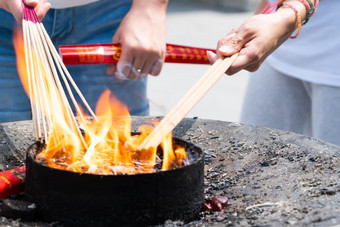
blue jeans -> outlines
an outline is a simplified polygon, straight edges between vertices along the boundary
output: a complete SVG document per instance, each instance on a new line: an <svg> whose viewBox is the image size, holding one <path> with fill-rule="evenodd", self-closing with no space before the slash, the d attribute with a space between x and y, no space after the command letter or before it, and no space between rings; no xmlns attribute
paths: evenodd
<svg viewBox="0 0 340 227"><path fill-rule="evenodd" d="M52 40L56 47L66 44L105 43L111 42L112 38L122 19L131 7L131 0L102 0L97 2L83 6L64 9L51 9L44 18L43 23ZM12 15L0 9L0 16L1 20L0 29L0 122L24 120L31 119L31 113L29 100L22 87L16 68L16 59L12 41L12 35L13 29L16 23ZM116 81L112 75L106 75L106 71L107 65L82 65L80 66L67 66L68 70L88 102L93 109L101 93L106 89L110 89L112 93L122 102L128 106L131 115L147 115L149 112L149 107L146 96L146 80L126 81Z"/></svg>

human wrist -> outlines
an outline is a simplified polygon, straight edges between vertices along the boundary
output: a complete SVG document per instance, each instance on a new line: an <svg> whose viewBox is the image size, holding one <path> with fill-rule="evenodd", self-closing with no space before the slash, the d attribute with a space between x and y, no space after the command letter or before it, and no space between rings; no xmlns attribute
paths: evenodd
<svg viewBox="0 0 340 227"><path fill-rule="evenodd" d="M168 0L147 0L149 1L141 0L133 0L132 6L131 7L131 11L138 11L138 12L143 14L152 21L159 23L159 22L164 23L166 22L166 12L167 8Z"/></svg>
<svg viewBox="0 0 340 227"><path fill-rule="evenodd" d="M17 18L18 15L17 14L21 12L21 0L0 0L0 8L1 8L10 13L14 15L13 16Z"/></svg>
<svg viewBox="0 0 340 227"><path fill-rule="evenodd" d="M285 3L290 5L294 7L293 8L297 10L301 17L302 22L303 21L302 25L306 24L309 20L314 14L317 10L319 3L320 0L281 0L278 5L277 11L279 8L283 8L281 6Z"/></svg>
<svg viewBox="0 0 340 227"><path fill-rule="evenodd" d="M276 12L278 12L281 8L281 12L285 9L289 9L295 13L295 28L297 28L297 32L292 36L289 38L296 38L300 35L301 27L307 23L312 15L315 13L317 8L318 8L319 0L280 0L277 5L277 9ZM303 8L305 9L301 9L301 7Z"/></svg>
<svg viewBox="0 0 340 227"><path fill-rule="evenodd" d="M8 11L9 11L7 1L5 0L0 0L0 8L5 10Z"/></svg>
<svg viewBox="0 0 340 227"><path fill-rule="evenodd" d="M276 15L278 25L282 27L283 31L293 32L296 28L297 21L296 14L293 10L287 7L280 7L274 14L275 17Z"/></svg>
<svg viewBox="0 0 340 227"><path fill-rule="evenodd" d="M166 12L167 7L168 3L168 0L147 0L149 1L141 0L133 0L132 7L135 7L139 9L151 9L160 10L162 12Z"/></svg>

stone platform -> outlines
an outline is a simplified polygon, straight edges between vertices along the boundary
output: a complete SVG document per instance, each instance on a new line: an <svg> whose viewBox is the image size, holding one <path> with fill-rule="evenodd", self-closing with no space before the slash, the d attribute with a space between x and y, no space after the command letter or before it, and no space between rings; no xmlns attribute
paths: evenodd
<svg viewBox="0 0 340 227"><path fill-rule="evenodd" d="M186 118L174 129L174 136L196 144L204 150L205 156L205 194L207 198L220 195L225 195L229 197L229 205L220 212L201 212L199 220L186 224L178 220L167 221L163 226L304 226L333 226L340 223L340 147L294 133L227 122ZM1 171L23 165L25 164L25 151L34 141L33 125L31 121L0 124L0 167ZM52 226L51 223L44 223L38 220L31 221L11 220L0 216L0 225L21 226ZM133 128L149 120L152 118L133 118ZM63 226L54 222L53 226Z"/></svg>

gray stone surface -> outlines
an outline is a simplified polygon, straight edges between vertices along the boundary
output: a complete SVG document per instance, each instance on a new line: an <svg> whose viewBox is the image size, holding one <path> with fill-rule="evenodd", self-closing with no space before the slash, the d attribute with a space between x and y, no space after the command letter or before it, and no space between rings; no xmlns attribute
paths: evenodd
<svg viewBox="0 0 340 227"><path fill-rule="evenodd" d="M207 198L220 195L225 195L229 197L229 205L220 212L204 212L200 213L200 219L188 224L187 226L333 226L340 223L340 147L294 133L221 121L185 118L174 130L174 136L196 144L204 150L205 156L205 194ZM1 157L0 161L4 169L13 168L24 163L25 151L34 140L33 125L30 121L0 124ZM0 225L31 226L46 226L48 223L38 222L23 222L19 220L12 221L2 217L0 221ZM149 122L152 118L133 118L133 129L142 123ZM165 226L183 226L182 221L166 221Z"/></svg>

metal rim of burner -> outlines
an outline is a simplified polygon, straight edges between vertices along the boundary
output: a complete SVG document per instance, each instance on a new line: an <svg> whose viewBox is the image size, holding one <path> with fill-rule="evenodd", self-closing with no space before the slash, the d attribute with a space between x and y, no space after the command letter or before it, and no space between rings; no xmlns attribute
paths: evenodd
<svg viewBox="0 0 340 227"><path fill-rule="evenodd" d="M25 194L36 204L39 217L46 221L58 221L67 225L76 226L145 226L161 224L168 220L179 220L187 222L197 219L204 200L204 163L202 150L198 146L174 137L174 143L185 147L187 155L193 159L188 165L179 168L151 173L128 175L101 175L78 173L55 169L38 163L35 159L36 155L41 151L42 144L36 142L27 149Z"/></svg>

